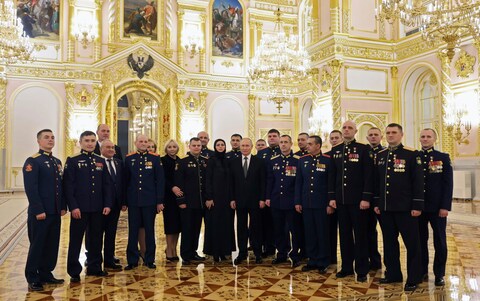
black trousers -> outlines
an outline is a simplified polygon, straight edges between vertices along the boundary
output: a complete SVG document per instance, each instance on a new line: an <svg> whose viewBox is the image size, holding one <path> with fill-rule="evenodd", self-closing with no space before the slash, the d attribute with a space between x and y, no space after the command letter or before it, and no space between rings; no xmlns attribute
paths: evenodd
<svg viewBox="0 0 480 301"><path fill-rule="evenodd" d="M278 252L277 254L277 258L287 258L289 256L295 260L299 260L299 253L293 250L300 250L299 242L297 238L297 230L298 230L295 226L294 220L295 210L293 209L281 209L271 208L274 229L275 231L275 244Z"/></svg>
<svg viewBox="0 0 480 301"><path fill-rule="evenodd" d="M403 279L400 263L400 251L398 238L400 232L404 243L407 250L407 283L414 284L422 283L422 268L419 229L419 217L412 217L410 211L406 212L381 212L383 238L384 242L384 260L388 274L388 278L394 280L399 280Z"/></svg>
<svg viewBox="0 0 480 301"><path fill-rule="evenodd" d="M59 246L61 223L60 215L47 215L45 220L38 221L35 215L29 213L27 220L28 236L30 243L28 255L25 268L25 275L28 283L39 282L43 280L47 280L53 277L52 271L55 269L57 262Z"/></svg>
<svg viewBox="0 0 480 301"><path fill-rule="evenodd" d="M306 258L306 254L305 239L304 228L303 215L294 210L294 217L293 217L295 237L292 237L292 250L289 256L293 259L297 259L302 260L300 259Z"/></svg>
<svg viewBox="0 0 480 301"><path fill-rule="evenodd" d="M109 265L113 265L114 263L115 250L116 236L118 224L120 213L120 208L113 208L107 216L104 216L104 247L103 245L104 251L104 260L105 264Z"/></svg>
<svg viewBox="0 0 480 301"><path fill-rule="evenodd" d="M75 219L71 218L70 225L69 242L67 264L67 272L72 277L76 277L81 273L82 269L79 259L83 238L87 228L90 234L86 237L88 246L87 265L87 272L94 273L98 272L102 270L102 246L103 224L103 216L102 212L81 212L81 219Z"/></svg>
<svg viewBox="0 0 480 301"><path fill-rule="evenodd" d="M129 229L128 233L127 256L127 260L128 264L138 264L140 253L139 255L138 242L138 233L141 226L145 227L145 241L146 245L145 258L145 263L150 264L155 262L155 253L156 249L155 236L155 219L157 214L156 205L155 205L141 207L133 206L129 206L128 211L128 221Z"/></svg>
<svg viewBox="0 0 480 301"><path fill-rule="evenodd" d="M180 254L183 260L192 260L197 254L200 233L204 210L200 208L188 208L180 209L181 224L182 230L181 235L180 250Z"/></svg>
<svg viewBox="0 0 480 301"><path fill-rule="evenodd" d="M330 251L329 228L329 224L326 212L326 209L306 209L304 208L302 212L304 221L305 232L306 254L309 259L307 265L319 267L328 267L330 263Z"/></svg>
<svg viewBox="0 0 480 301"><path fill-rule="evenodd" d="M328 214L329 226L330 232L329 230L330 248L330 261L333 265L337 263L337 259L338 233L338 214L336 209L335 212L329 215Z"/></svg>
<svg viewBox="0 0 480 301"><path fill-rule="evenodd" d="M238 257L243 258L247 258L247 244L249 233L250 235L250 244L253 249L255 256L257 257L261 256L262 252L262 229L261 210L264 209L256 208L236 208L237 218L237 240L239 251ZM248 218L250 218L250 222L248 225Z"/></svg>
<svg viewBox="0 0 480 301"><path fill-rule="evenodd" d="M377 221L377 217L380 223L380 216L375 213L372 206L368 210L367 233L368 246L369 256L369 261L370 267L382 267L381 256L378 250L378 240Z"/></svg>
<svg viewBox="0 0 480 301"><path fill-rule="evenodd" d="M273 223L272 208L265 206L261 211L262 231L263 235L262 236L262 251L267 253L274 254L275 252L275 231L273 227L272 228Z"/></svg>
<svg viewBox="0 0 480 301"><path fill-rule="evenodd" d="M350 204L346 205L342 204L337 204L341 256L342 262L342 271L349 272L354 272L353 265L355 260L355 272L359 275L365 275L369 272L368 252L367 229L367 225L368 211L360 209L358 204Z"/></svg>
<svg viewBox="0 0 480 301"><path fill-rule="evenodd" d="M421 243L422 261L422 274L427 274L428 272L429 259L428 242L429 236L428 225L430 222L433 232L433 243L435 252L433 265L433 269L435 277L444 277L448 251L447 250L446 229L447 217L438 217L438 212L423 212L419 219L420 239Z"/></svg>

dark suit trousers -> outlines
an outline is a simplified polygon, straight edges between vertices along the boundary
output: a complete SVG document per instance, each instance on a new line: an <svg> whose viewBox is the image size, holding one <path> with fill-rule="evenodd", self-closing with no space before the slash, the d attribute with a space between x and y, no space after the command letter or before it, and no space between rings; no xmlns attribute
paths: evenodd
<svg viewBox="0 0 480 301"><path fill-rule="evenodd" d="M250 232L250 244L253 249L255 256L257 257L261 256L262 250L262 231L261 208L236 208L237 218L237 240L239 251L238 257L243 258L247 258L247 247L248 235ZM248 217L250 217L250 222L248 225Z"/></svg>
<svg viewBox="0 0 480 301"><path fill-rule="evenodd" d="M104 260L105 264L109 265L113 265L114 263L115 249L116 237L118 222L120 214L120 208L113 208L107 216L104 216Z"/></svg>
<svg viewBox="0 0 480 301"><path fill-rule="evenodd" d="M273 227L272 228L273 222L272 210L271 208L266 206L266 207L261 210L262 230L263 235L262 238L262 246L263 252L270 253L275 253L275 231Z"/></svg>
<svg viewBox="0 0 480 301"><path fill-rule="evenodd" d="M342 271L349 272L354 272L353 263L355 260L355 272L359 275L366 275L369 270L368 253L367 230L368 210L360 210L360 209L358 204L345 205L343 204L338 204L337 206L341 256L342 262Z"/></svg>
<svg viewBox="0 0 480 301"><path fill-rule="evenodd" d="M199 208L190 208L186 207L188 208L180 209L181 226L182 230L181 235L180 250L180 254L183 260L187 261L192 260L197 254L198 245L203 215L203 209Z"/></svg>
<svg viewBox="0 0 480 301"><path fill-rule="evenodd" d="M57 263L61 224L60 215L47 215L45 220L38 221L35 215L29 213L27 222L28 230L28 236L30 243L28 255L25 270L25 275L28 283L38 282L42 280L47 280L53 277L52 271L53 271Z"/></svg>
<svg viewBox="0 0 480 301"><path fill-rule="evenodd" d="M307 209L303 209L303 215L305 231L306 254L309 259L307 265L319 267L328 267L330 263L330 251L329 228L329 223L327 218L326 209Z"/></svg>
<svg viewBox="0 0 480 301"><path fill-rule="evenodd" d="M337 256L338 234L338 214L336 209L335 212L329 215L328 214L329 226L330 232L329 230L330 248L330 260L332 264L336 264L337 262Z"/></svg>
<svg viewBox="0 0 480 301"><path fill-rule="evenodd" d="M294 210L293 216L294 230L295 236L292 237L292 250L290 253L290 257L293 259L297 259L301 260L301 259L306 257L305 238L304 229L303 218L302 214Z"/></svg>
<svg viewBox="0 0 480 301"><path fill-rule="evenodd" d="M378 250L378 239L377 222L377 218L380 219L380 216L376 214L372 207L368 210L367 232L367 236L369 252L369 261L370 267L382 267L381 256Z"/></svg>
<svg viewBox="0 0 480 301"><path fill-rule="evenodd" d="M155 259L155 253L156 247L154 226L155 228L155 218L157 213L155 204L150 206L141 207L133 206L129 206L128 211L128 222L129 228L127 250L127 260L128 264L138 264L139 259L138 240L138 234L141 224L145 229L145 244L146 242L145 261L146 264L154 263Z"/></svg>
<svg viewBox="0 0 480 301"><path fill-rule="evenodd" d="M70 224L69 243L67 265L67 272L72 277L76 277L81 273L82 269L79 259L83 238L87 228L89 231L89 235L85 238L89 241L86 242L89 248L87 258L87 272L94 273L98 272L102 270L102 251L103 217L102 212L81 212L81 219L75 219L71 218Z"/></svg>
<svg viewBox="0 0 480 301"><path fill-rule="evenodd" d="M393 280L399 280L403 279L400 263L400 252L398 238L399 232L407 250L407 283L417 284L422 282L422 268L419 230L418 217L412 217L410 211L405 212L381 212L382 224L381 222L384 244L384 259L389 278Z"/></svg>
<svg viewBox="0 0 480 301"><path fill-rule="evenodd" d="M435 252L433 266L435 277L445 277L445 269L447 258L447 251L446 228L447 218L438 217L438 212L423 212L419 219L420 238L422 254L422 271L424 275L428 273L429 258L428 243L429 235L428 226L429 222L433 231L433 243Z"/></svg>

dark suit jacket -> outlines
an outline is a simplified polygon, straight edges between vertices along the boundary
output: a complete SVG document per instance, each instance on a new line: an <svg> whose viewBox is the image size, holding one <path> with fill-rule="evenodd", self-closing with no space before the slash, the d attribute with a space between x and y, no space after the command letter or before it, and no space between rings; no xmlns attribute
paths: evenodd
<svg viewBox="0 0 480 301"><path fill-rule="evenodd" d="M235 200L237 208L258 208L260 201L265 201L266 176L264 160L256 156L252 155L251 158L246 179L244 176L243 167L243 156L230 159L231 181L231 200Z"/></svg>
<svg viewBox="0 0 480 301"><path fill-rule="evenodd" d="M123 170L124 166L123 161L120 160L114 157L113 160L115 167L115 172L116 170L115 176L112 176L112 183L115 185L112 185L112 194L114 197L113 207L111 208L120 208L124 205L126 205L125 197L124 192L124 181ZM108 166L108 161L107 164Z"/></svg>
<svg viewBox="0 0 480 301"><path fill-rule="evenodd" d="M124 159L123 158L121 150L119 146L115 145L115 153L114 158L115 158L123 162ZM97 140L94 152L95 153L99 155L101 155L100 146L98 142Z"/></svg>

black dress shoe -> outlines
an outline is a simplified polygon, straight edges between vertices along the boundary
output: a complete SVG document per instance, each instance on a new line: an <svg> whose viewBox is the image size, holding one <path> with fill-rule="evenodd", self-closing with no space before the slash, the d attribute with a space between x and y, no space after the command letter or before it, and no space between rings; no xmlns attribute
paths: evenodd
<svg viewBox="0 0 480 301"><path fill-rule="evenodd" d="M294 268L298 267L300 264L300 260L298 259L292 259L292 263L291 267Z"/></svg>
<svg viewBox="0 0 480 301"><path fill-rule="evenodd" d="M404 287L404 291L413 291L417 289L417 284L407 283L406 283Z"/></svg>
<svg viewBox="0 0 480 301"><path fill-rule="evenodd" d="M328 267L324 267L322 266L318 268L318 272L321 274L326 274Z"/></svg>
<svg viewBox="0 0 480 301"><path fill-rule="evenodd" d="M147 266L146 267L150 269L156 269L156 265L153 263L149 263L145 265Z"/></svg>
<svg viewBox="0 0 480 301"><path fill-rule="evenodd" d="M122 266L118 264L114 263L112 264L104 264L104 267L109 269L116 270L121 270L122 268Z"/></svg>
<svg viewBox="0 0 480 301"><path fill-rule="evenodd" d="M336 273L336 278L343 278L354 274L353 271L349 272L342 270Z"/></svg>
<svg viewBox="0 0 480 301"><path fill-rule="evenodd" d="M79 275L75 276L73 276L70 278L70 282L73 283L79 283L81 280Z"/></svg>
<svg viewBox="0 0 480 301"><path fill-rule="evenodd" d="M137 265L139 264L129 264L123 269L126 270L131 270L139 266Z"/></svg>
<svg viewBox="0 0 480 301"><path fill-rule="evenodd" d="M114 256L113 262L116 264L120 264L120 259L115 257Z"/></svg>
<svg viewBox="0 0 480 301"><path fill-rule="evenodd" d="M192 260L197 261L205 261L206 258L198 255L197 253L192 259Z"/></svg>
<svg viewBox="0 0 480 301"><path fill-rule="evenodd" d="M380 264L374 264L370 265L370 266L369 270L374 271L380 270L382 269L382 265Z"/></svg>
<svg viewBox="0 0 480 301"><path fill-rule="evenodd" d="M91 272L87 271L86 275L88 276L92 276L103 277L108 275L108 272L104 271L105 270L101 270L99 271Z"/></svg>
<svg viewBox="0 0 480 301"><path fill-rule="evenodd" d="M239 257L241 256L237 257L234 261L234 265L238 265L243 262L246 258L244 257Z"/></svg>
<svg viewBox="0 0 480 301"><path fill-rule="evenodd" d="M274 265L284 263L288 261L288 259L286 258L276 258L272 260L272 265Z"/></svg>
<svg viewBox="0 0 480 301"><path fill-rule="evenodd" d="M42 291L44 289L42 283L40 282L33 282L28 284L28 289L31 291Z"/></svg>
<svg viewBox="0 0 480 301"><path fill-rule="evenodd" d="M310 265L306 264L308 265L303 266L302 269L303 272L314 270L316 270L318 267Z"/></svg>
<svg viewBox="0 0 480 301"><path fill-rule="evenodd" d="M60 284L64 283L64 279L58 279L53 277L45 280L43 280L40 282L47 284Z"/></svg>
<svg viewBox="0 0 480 301"><path fill-rule="evenodd" d="M263 263L263 260L261 256L257 256L255 260L256 265L257 264L259 264Z"/></svg>
<svg viewBox="0 0 480 301"><path fill-rule="evenodd" d="M401 279L393 279L385 277L383 279L382 277L379 281L380 284L383 284L396 283L404 281Z"/></svg>
<svg viewBox="0 0 480 301"><path fill-rule="evenodd" d="M366 282L367 280L367 276L365 275L357 275L357 282Z"/></svg>
<svg viewBox="0 0 480 301"><path fill-rule="evenodd" d="M445 281L443 277L436 277L435 280L435 286L443 286L445 285Z"/></svg>
<svg viewBox="0 0 480 301"><path fill-rule="evenodd" d="M175 257L166 257L167 261L174 262L176 261Z"/></svg>

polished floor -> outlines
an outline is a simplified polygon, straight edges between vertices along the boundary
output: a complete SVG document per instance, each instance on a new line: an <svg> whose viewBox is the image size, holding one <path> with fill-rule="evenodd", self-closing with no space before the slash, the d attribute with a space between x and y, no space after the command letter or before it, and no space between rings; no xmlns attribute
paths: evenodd
<svg viewBox="0 0 480 301"><path fill-rule="evenodd" d="M166 262L164 253L165 239L162 230L162 219L160 214L157 219L157 268L154 272L142 266L132 271L110 272L109 276L101 278L82 275L81 284L70 283L66 270L66 262L69 216L64 216L62 223L62 233L58 264L55 273L57 277L65 278L66 282L62 285L47 285L44 292L29 293L23 272L28 249L28 240L24 232L5 256L0 268L0 300L167 300L352 300L452 300L467 301L480 300L480 278L477 273L480 272L480 226L474 223L462 223L458 217L448 225L448 236L449 258L447 266L446 287L434 287L432 272L429 281L424 283L413 293L403 293L403 284L389 285L379 285L378 280L382 275L382 271L370 272L367 283L358 283L353 276L342 279L335 278L336 265L330 266L327 274L321 275L316 272L302 272L300 267L293 269L286 265L270 266L271 257L262 265L246 264L237 267L228 262L214 264L211 259L197 266L183 267L179 264ZM117 249L117 255L125 266L126 233L127 229L126 214L122 214L120 222ZM5 213L4 203L0 202L0 216ZM458 204L459 209L475 205L468 204ZM476 216L476 210L470 210L469 215Z"/></svg>

